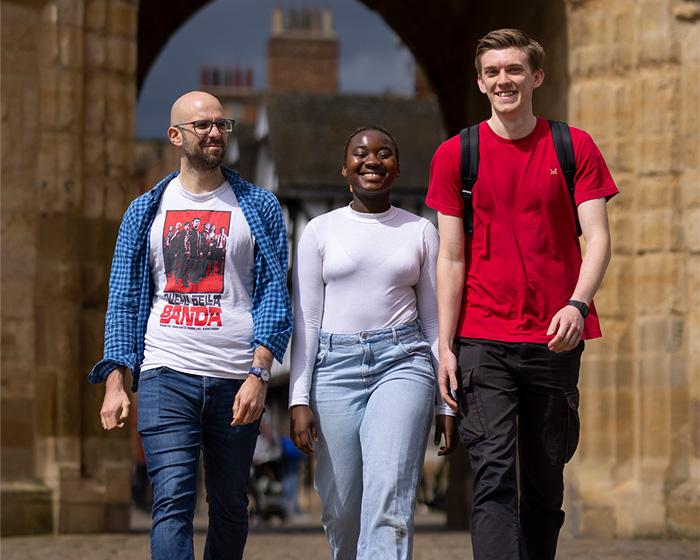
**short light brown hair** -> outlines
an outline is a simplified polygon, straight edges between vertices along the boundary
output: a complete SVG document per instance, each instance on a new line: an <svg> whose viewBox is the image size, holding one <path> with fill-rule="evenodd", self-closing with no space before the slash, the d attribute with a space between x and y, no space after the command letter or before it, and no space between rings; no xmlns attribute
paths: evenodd
<svg viewBox="0 0 700 560"><path fill-rule="evenodd" d="M490 50L501 50L514 47L526 50L529 63L533 72L541 70L545 54L543 49L540 44L521 30L505 28L490 32L480 40L477 44L475 59L475 65L478 75L481 76L481 60L484 53Z"/></svg>

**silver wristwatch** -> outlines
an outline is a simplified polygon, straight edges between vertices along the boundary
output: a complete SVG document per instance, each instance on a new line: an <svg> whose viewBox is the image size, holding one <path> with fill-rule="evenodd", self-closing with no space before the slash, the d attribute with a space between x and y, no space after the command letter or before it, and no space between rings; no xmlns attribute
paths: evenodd
<svg viewBox="0 0 700 560"><path fill-rule="evenodd" d="M261 383L268 383L271 378L271 373L269 369L261 367L251 367L249 371L249 375L257 376Z"/></svg>

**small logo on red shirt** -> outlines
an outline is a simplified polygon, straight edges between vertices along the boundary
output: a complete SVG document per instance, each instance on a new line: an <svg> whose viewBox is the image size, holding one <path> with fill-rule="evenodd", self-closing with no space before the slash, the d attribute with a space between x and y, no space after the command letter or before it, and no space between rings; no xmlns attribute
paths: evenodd
<svg viewBox="0 0 700 560"><path fill-rule="evenodd" d="M556 168L552 169L550 169L550 174L551 176L558 175L558 169Z"/></svg>

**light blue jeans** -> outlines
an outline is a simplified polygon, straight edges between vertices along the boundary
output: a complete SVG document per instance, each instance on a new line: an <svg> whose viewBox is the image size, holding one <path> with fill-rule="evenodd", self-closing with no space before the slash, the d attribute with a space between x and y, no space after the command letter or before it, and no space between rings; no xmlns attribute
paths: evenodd
<svg viewBox="0 0 700 560"><path fill-rule="evenodd" d="M430 355L430 348L416 322L399 327L347 335L321 332L310 397L310 405L317 423L315 487L323 502L322 522L335 560L366 559L408 559L412 557L414 508L435 401L435 380Z"/></svg>
<svg viewBox="0 0 700 560"><path fill-rule="evenodd" d="M193 560L193 518L195 510L200 447L203 451L205 480L209 510L209 523L204 554L204 560L241 559L248 534L248 504L247 487L260 421L232 428L232 404L243 381L190 375L165 367L142 372L139 385L137 423L154 492L153 517L151 532L151 552L153 560Z"/></svg>

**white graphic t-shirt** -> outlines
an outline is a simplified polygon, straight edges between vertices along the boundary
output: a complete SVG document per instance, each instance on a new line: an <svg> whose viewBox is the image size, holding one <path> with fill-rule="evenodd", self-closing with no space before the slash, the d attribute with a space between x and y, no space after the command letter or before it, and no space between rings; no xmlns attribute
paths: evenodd
<svg viewBox="0 0 700 560"><path fill-rule="evenodd" d="M234 192L227 181L211 193L196 195L185 190L176 177L165 190L150 233L150 269L156 287L145 336L145 355L141 371L164 366L186 373L207 376L245 379L252 362L253 322L251 312L253 293L254 238L241 210Z"/></svg>

